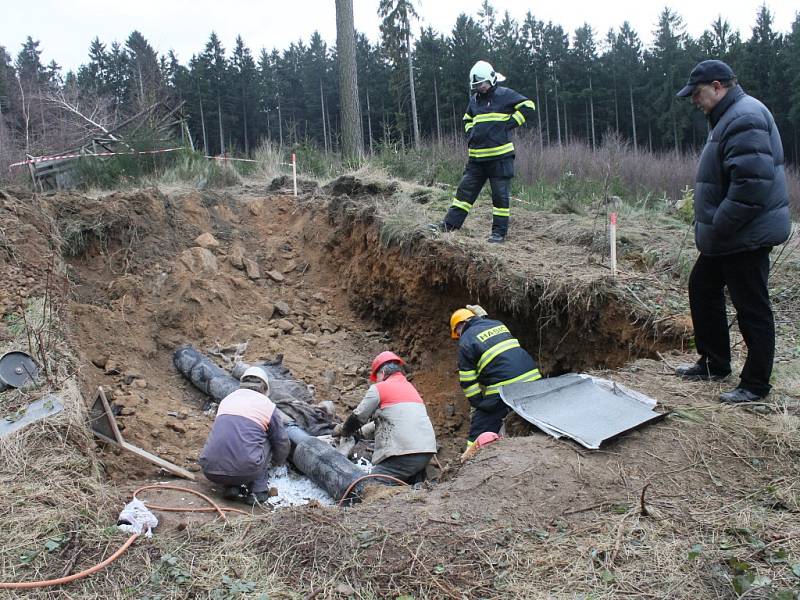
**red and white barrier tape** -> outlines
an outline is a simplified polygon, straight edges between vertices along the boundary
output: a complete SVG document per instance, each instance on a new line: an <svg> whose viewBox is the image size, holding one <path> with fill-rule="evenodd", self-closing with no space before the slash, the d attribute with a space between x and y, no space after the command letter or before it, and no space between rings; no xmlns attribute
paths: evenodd
<svg viewBox="0 0 800 600"><path fill-rule="evenodd" d="M39 157L10 164L8 168L29 164L34 164L70 158L89 157L102 157L118 155L127 155L154 154L171 152L187 149L178 147L158 150L121 152L105 152L90 154L73 154Z"/></svg>

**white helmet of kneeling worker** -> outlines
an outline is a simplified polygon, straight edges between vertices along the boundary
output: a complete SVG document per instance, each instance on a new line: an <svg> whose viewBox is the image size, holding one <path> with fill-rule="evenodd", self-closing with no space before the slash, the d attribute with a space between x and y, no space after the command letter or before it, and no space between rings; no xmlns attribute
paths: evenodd
<svg viewBox="0 0 800 600"><path fill-rule="evenodd" d="M500 73L496 72L490 63L481 60L474 64L470 71L470 86L473 91L483 82L488 82L491 86L495 86L497 83L505 81L506 77Z"/></svg>
<svg viewBox="0 0 800 600"><path fill-rule="evenodd" d="M240 378L240 383L245 384L252 382L254 379L262 382L265 386L265 394L269 394L270 386L268 376L266 371L263 367L257 366L249 366L243 373Z"/></svg>

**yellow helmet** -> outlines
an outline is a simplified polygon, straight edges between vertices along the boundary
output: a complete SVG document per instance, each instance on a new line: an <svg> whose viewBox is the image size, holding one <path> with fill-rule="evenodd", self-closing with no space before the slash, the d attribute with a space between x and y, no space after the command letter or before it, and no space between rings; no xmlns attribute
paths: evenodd
<svg viewBox="0 0 800 600"><path fill-rule="evenodd" d="M451 339L459 339L460 335L456 331L457 326L461 323L477 315L474 312L466 308L462 308L457 310L451 315L450 319Z"/></svg>

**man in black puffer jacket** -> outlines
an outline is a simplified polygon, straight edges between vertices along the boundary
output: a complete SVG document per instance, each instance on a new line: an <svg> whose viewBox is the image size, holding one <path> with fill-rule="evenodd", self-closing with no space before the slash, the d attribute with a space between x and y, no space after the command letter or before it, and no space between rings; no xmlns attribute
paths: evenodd
<svg viewBox="0 0 800 600"><path fill-rule="evenodd" d="M782 143L773 116L763 104L743 91L730 67L720 60L707 60L698 64L691 73L687 84L676 94L680 97L691 96L692 102L706 113L711 129L700 158L696 181L694 203L696 244L700 253L689 278L689 297L699 361L695 364L678 368L677 375L690 380L718 379L729 375L731 355L724 289L727 285L737 316L738 324L748 350L739 385L733 390L720 395L721 402L734 403L758 401L768 394L774 357L775 331L767 284L770 266L769 255L772 247L787 241L791 231Z"/></svg>

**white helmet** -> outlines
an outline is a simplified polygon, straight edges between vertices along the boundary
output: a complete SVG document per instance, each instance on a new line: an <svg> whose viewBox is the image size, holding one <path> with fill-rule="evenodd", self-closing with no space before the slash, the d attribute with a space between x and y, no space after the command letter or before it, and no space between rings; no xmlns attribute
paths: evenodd
<svg viewBox="0 0 800 600"><path fill-rule="evenodd" d="M243 373L240 378L240 382L245 382L246 379L251 378L255 378L261 380L266 386L266 392L268 395L270 386L268 377L265 369L261 367L257 366L251 366L246 369Z"/></svg>
<svg viewBox="0 0 800 600"><path fill-rule="evenodd" d="M495 71L491 64L485 61L477 61L470 70L470 84L471 90L475 91L480 83L487 81L494 87L498 82L502 82L506 80L505 76Z"/></svg>

